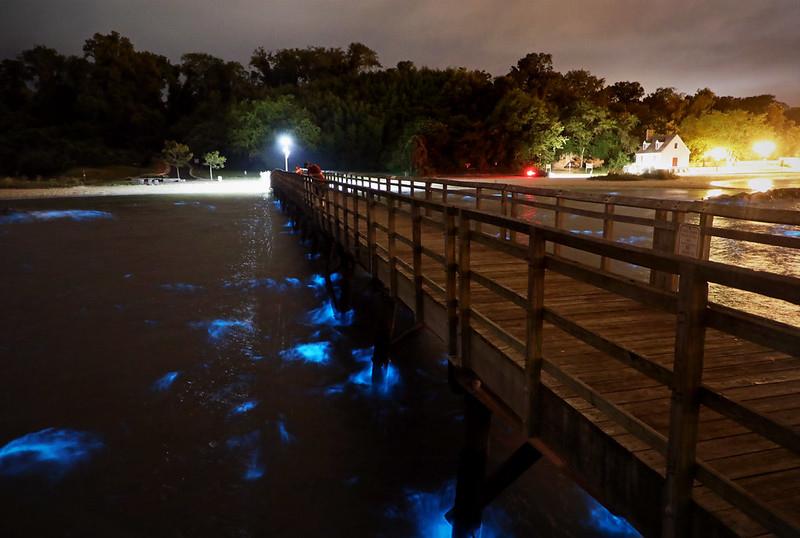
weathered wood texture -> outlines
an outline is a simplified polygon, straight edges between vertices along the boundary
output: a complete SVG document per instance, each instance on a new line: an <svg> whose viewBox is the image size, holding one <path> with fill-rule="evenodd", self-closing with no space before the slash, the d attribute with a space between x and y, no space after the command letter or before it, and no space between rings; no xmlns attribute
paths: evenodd
<svg viewBox="0 0 800 538"><path fill-rule="evenodd" d="M800 279L707 261L706 238L718 235L709 215L794 226L800 224L799 212L751 210L692 202L678 203L536 190L534 199L524 197L531 189L436 180L370 178L331 174L327 194L319 195L308 178L273 171L273 189L345 245L434 331L448 342L452 362L472 370L489 396L536 446L555 459L612 510L625 516L647 536L800 535L800 317L791 325L709 302L708 285L714 283L800 305ZM560 212L596 213L602 236L565 231L551 226L564 218L557 215L548 222L504 216L509 204L497 201L493 191L513 200L514 212L532 206ZM650 227L656 237L648 248L611 241L615 222ZM677 225L692 220L702 225L696 258L674 254ZM651 278L632 279L611 272L616 264L631 264L652 270ZM794 250L800 245L759 235L742 239ZM346 228L338 205L360 214ZM652 219L619 208L653 210ZM595 203L600 212L574 203ZM543 195L557 201L541 203Z"/></svg>

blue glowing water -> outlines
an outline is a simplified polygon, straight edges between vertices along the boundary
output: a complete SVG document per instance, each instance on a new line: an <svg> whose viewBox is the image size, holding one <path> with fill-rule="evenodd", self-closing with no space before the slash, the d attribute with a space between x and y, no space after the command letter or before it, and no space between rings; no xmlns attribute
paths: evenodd
<svg viewBox="0 0 800 538"><path fill-rule="evenodd" d="M170 291L185 293L191 293L201 291L204 289L203 286L186 283L169 283L165 284L162 284L160 288Z"/></svg>
<svg viewBox="0 0 800 538"><path fill-rule="evenodd" d="M226 445L229 449L238 452L242 455L244 462L244 470L242 474L242 478L247 481L254 481L264 476L265 468L261 460L260 449L260 435L258 431L254 431L244 435L233 437L227 440Z"/></svg>
<svg viewBox="0 0 800 538"><path fill-rule="evenodd" d="M791 237L800 238L800 230L782 229L784 230L780 230L780 233L785 236Z"/></svg>
<svg viewBox="0 0 800 538"><path fill-rule="evenodd" d="M406 505L401 509L394 507L386 511L388 517L402 517L404 514L411 518L415 525L418 536L428 538L450 538L452 534L452 525L445 519L445 515L453 506L455 495L455 484L451 481L439 490L430 492L413 490L406 491ZM490 508L484 512L483 524L474 537L479 538L498 538L510 535L504 529L501 520L505 518L498 510Z"/></svg>
<svg viewBox="0 0 800 538"><path fill-rule="evenodd" d="M361 364L361 369L349 376L346 382L330 386L325 391L326 395L342 394L347 387L352 387L364 396L376 396L380 398L388 398L394 394L401 381L399 371L395 365L390 362L382 366L377 366L371 361L374 353L374 347L353 349L351 353L356 363ZM375 372L375 367L382 368L381 372Z"/></svg>
<svg viewBox="0 0 800 538"><path fill-rule="evenodd" d="M617 241L627 244L632 245L638 245L646 243L650 239L646 236L639 236L633 235L631 236L627 236L618 238Z"/></svg>
<svg viewBox="0 0 800 538"><path fill-rule="evenodd" d="M589 509L589 520L588 525L595 531L605 537L624 538L637 538L641 535L624 518L614 515L593 499L587 496L587 501Z"/></svg>
<svg viewBox="0 0 800 538"><path fill-rule="evenodd" d="M324 341L319 342L313 342L298 344L291 348L281 351L279 355L283 359L289 361L302 361L307 363L326 364L329 362L332 348L330 342Z"/></svg>
<svg viewBox="0 0 800 538"><path fill-rule="evenodd" d="M310 261L314 261L319 259L321 258L321 254L317 252L318 253L306 253L305 256L306 260Z"/></svg>
<svg viewBox="0 0 800 538"><path fill-rule="evenodd" d="M313 274L309 279L307 286L317 291L324 291L326 287L326 281L323 275L317 274Z"/></svg>
<svg viewBox="0 0 800 538"><path fill-rule="evenodd" d="M114 219L113 214L109 212L96 210L42 210L40 211L12 212L5 215L0 215L0 224L25 223L40 221L49 221L63 219L79 222L101 219Z"/></svg>
<svg viewBox="0 0 800 538"><path fill-rule="evenodd" d="M288 430L285 423L285 419L281 418L281 419L277 421L278 432L282 443L285 444L290 444L294 442L295 438Z"/></svg>
<svg viewBox="0 0 800 538"><path fill-rule="evenodd" d="M345 312L340 312L333 306L332 301L329 299L324 301L322 306L312 310L308 313L307 322L312 325L319 325L333 327L346 327L352 325L354 317L354 310L350 310Z"/></svg>
<svg viewBox="0 0 800 538"><path fill-rule="evenodd" d="M220 341L230 336L237 331L251 333L256 330L251 320L231 319L216 319L208 322L194 322L190 325L196 328L205 328L210 339L216 342Z"/></svg>
<svg viewBox="0 0 800 538"><path fill-rule="evenodd" d="M235 415L239 415L247 413L253 409L258 406L258 401L253 400L249 400L242 403L235 407L231 410L231 414Z"/></svg>
<svg viewBox="0 0 800 538"><path fill-rule="evenodd" d="M179 376L179 372L175 371L171 371L166 374L154 382L152 388L156 391L164 391L168 390Z"/></svg>
<svg viewBox="0 0 800 538"><path fill-rule="evenodd" d="M14 476L19 475L37 474L57 479L76 465L89 460L93 454L103 448L103 443L98 436L90 433L67 429L47 428L15 439L0 448L0 475Z"/></svg>

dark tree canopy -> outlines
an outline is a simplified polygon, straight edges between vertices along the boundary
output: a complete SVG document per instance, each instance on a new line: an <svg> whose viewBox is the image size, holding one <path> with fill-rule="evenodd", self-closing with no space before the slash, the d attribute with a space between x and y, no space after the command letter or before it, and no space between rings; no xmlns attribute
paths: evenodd
<svg viewBox="0 0 800 538"><path fill-rule="evenodd" d="M607 82L584 69L558 72L549 53L531 53L523 56L504 76L493 77L486 72L461 68L431 69L406 61L383 69L376 52L360 42L344 48L309 47L254 51L247 66L200 52L186 53L176 65L160 55L136 49L130 39L115 32L94 35L84 43L82 56L68 56L40 45L0 63L0 173L7 175L50 175L78 165L141 164L160 158L164 140L181 140L196 156L216 151L228 156L230 166L271 166L283 161L273 142L278 133L293 133L297 143L291 159L317 161L325 167L419 172L470 170L512 170L530 160L544 165L568 154L577 161L595 159L617 168L629 160L647 129L685 132L698 137L694 148L709 144L709 125L748 125L751 132L771 133L779 142L780 151L800 151L800 114L766 94L743 98L719 96L706 87L689 96L667 87L647 94L637 81Z"/></svg>

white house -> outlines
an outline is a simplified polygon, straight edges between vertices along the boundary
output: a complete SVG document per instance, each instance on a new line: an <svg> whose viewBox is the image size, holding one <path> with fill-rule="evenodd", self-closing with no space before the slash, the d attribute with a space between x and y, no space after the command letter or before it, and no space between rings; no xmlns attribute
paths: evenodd
<svg viewBox="0 0 800 538"><path fill-rule="evenodd" d="M690 151L679 135L675 134L666 136L660 135L654 135L648 132L648 136L643 142L640 150L636 152L634 164L629 167L631 172L636 173L659 170L681 171L687 169L689 165Z"/></svg>

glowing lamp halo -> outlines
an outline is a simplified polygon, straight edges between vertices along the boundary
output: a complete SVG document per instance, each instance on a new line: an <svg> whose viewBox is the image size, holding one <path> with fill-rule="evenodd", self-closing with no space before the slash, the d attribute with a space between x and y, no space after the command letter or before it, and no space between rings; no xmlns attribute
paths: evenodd
<svg viewBox="0 0 800 538"><path fill-rule="evenodd" d="M777 148L776 143L770 140L761 140L754 142L752 147L753 151L761 157L765 159L774 153Z"/></svg>

